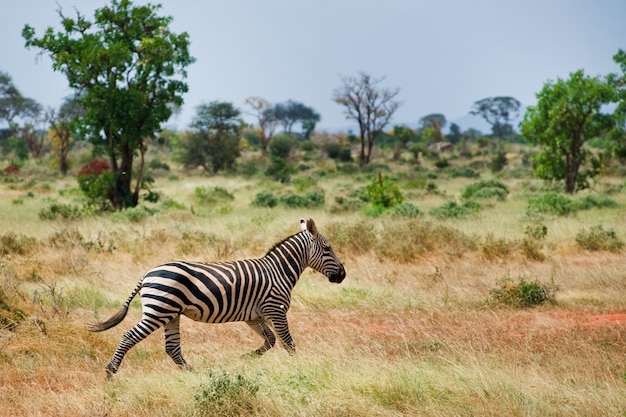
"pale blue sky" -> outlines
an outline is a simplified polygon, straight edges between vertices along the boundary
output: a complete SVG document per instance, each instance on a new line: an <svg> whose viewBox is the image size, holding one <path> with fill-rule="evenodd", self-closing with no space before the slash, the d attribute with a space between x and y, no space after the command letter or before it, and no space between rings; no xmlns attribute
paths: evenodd
<svg viewBox="0 0 626 417"><path fill-rule="evenodd" d="M400 88L399 100L403 103L390 124L414 124L428 113L443 113L449 121L462 121L475 101L489 96L514 96L526 106L535 104L535 95L547 80L566 77L576 69L584 69L587 74L596 75L619 71L612 58L619 48L626 49L626 1L622 0L377 0L162 0L162 14L173 16L172 31L190 33L192 54L198 61L188 69L190 91L186 94L183 113L169 123L181 128L187 127L197 105L215 100L229 101L245 111L244 98L255 95L274 103L291 99L312 107L323 116L318 129L332 130L348 128L342 108L332 101L333 90L340 85L340 75L356 75L362 70L376 77L385 77L384 86ZM63 75L52 71L49 58L37 60L37 50L25 50L21 30L28 22L40 37L47 26L58 27L59 19L56 11L59 4L66 15L74 15L73 6L89 18L93 17L93 10L107 3L103 0L23 0L2 2L2 24L0 28L0 70L8 72L23 95L33 98L44 105L57 108L70 91Z"/></svg>

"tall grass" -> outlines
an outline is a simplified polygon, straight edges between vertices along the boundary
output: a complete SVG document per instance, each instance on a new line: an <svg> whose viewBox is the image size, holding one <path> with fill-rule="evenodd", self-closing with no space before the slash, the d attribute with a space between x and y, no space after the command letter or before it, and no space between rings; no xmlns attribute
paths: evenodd
<svg viewBox="0 0 626 417"><path fill-rule="evenodd" d="M475 179L435 177L437 193L421 188L404 191L405 201L418 208L422 215L365 217L358 208L333 211L330 203L369 183L368 175L308 175L316 181L293 179L291 186L277 185L260 178L198 177L176 172L177 179L158 178L155 188L175 205L145 204L153 212L139 219L109 214L41 220L38 213L52 204L81 204L74 193L59 192L68 186L67 180L51 180L45 190L24 180L22 189L0 184L0 243L0 410L0 416L182 416L215 415L290 416L624 415L626 411L625 318L624 248L582 248L580 242L623 241L626 228L626 192L611 193L611 204L592 205L568 216L542 214L541 223L526 215L528 185L515 179L502 179L510 191L506 199L481 199L482 210L464 218L438 218L429 211L457 198ZM345 263L348 278L340 285L330 284L324 276L307 270L294 290L289 320L298 351L292 358L279 346L257 359L241 358L263 343L244 323L209 325L182 319L182 349L194 371L180 372L164 352L162 330L131 349L114 380L106 381L103 369L125 331L141 318L139 303L134 301L124 322L108 332L87 333L84 323L106 317L120 306L148 268L171 259L212 260L262 256L274 243L299 230L299 217L312 217ZM535 283L554 285L553 300L531 309L486 302L497 290L507 294L520 281L500 282L499 278L524 277L525 288L533 291ZM304 193L312 187L323 191L326 203L314 208L256 207L251 204L262 189L280 195ZM219 187L230 210L215 210L213 204L200 204L198 199ZM16 205L11 202L31 189L34 194ZM398 177L411 168L396 166ZM601 321L610 312L617 320Z"/></svg>

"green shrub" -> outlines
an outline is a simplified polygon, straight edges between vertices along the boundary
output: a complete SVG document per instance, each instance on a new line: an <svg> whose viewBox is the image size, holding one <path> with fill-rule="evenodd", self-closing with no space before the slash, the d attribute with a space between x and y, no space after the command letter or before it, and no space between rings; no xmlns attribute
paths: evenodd
<svg viewBox="0 0 626 417"><path fill-rule="evenodd" d="M46 208L42 209L39 213L39 218L45 220L53 220L60 216L61 217L68 220L75 220L81 218L82 214L81 208L77 206L65 204L57 204L55 203Z"/></svg>
<svg viewBox="0 0 626 417"><path fill-rule="evenodd" d="M401 203L389 209L388 213L393 216L412 218L418 217L422 214L418 208L411 203Z"/></svg>
<svg viewBox="0 0 626 417"><path fill-rule="evenodd" d="M251 205L255 207L267 207L272 208L278 205L278 198L275 197L272 192L266 190L256 194L253 201L252 201Z"/></svg>
<svg viewBox="0 0 626 417"><path fill-rule="evenodd" d="M234 195L223 188L219 187L215 187L211 189L207 187L196 187L194 192L194 196L197 201L201 204L210 204L221 203L226 201L230 201L234 200Z"/></svg>
<svg viewBox="0 0 626 417"><path fill-rule="evenodd" d="M618 238L614 230L612 228L605 231L601 225L591 227L590 229L584 229L577 233L576 238L576 243L582 248L590 251L607 250L605 251L618 252L623 248L624 242Z"/></svg>
<svg viewBox="0 0 626 417"><path fill-rule="evenodd" d="M195 403L192 416L196 417L213 416L222 416L226 417L250 415L254 411L257 402L256 395L259 389L259 384L246 378L240 374L230 375L225 372L221 374L210 373L208 382L202 385L195 391L194 396Z"/></svg>
<svg viewBox="0 0 626 417"><path fill-rule="evenodd" d="M323 192L314 191L310 191L303 196L296 194L288 194L284 196L280 197L279 202L283 205L290 208L310 208L319 207L324 205L325 198Z"/></svg>
<svg viewBox="0 0 626 417"><path fill-rule="evenodd" d="M504 200L510 192L507 186L500 182L495 180L481 180L481 181L468 185L464 190L462 194L463 199L479 198L483 199L490 198L496 198L499 200Z"/></svg>
<svg viewBox="0 0 626 417"><path fill-rule="evenodd" d="M550 214L561 216L566 216L572 214L576 211L576 207L572 200L556 192L551 191L538 197L531 198L526 209L527 216L532 217L535 213Z"/></svg>
<svg viewBox="0 0 626 417"><path fill-rule="evenodd" d="M470 167L454 167L450 169L450 173L451 177L477 178L481 175Z"/></svg>
<svg viewBox="0 0 626 417"><path fill-rule="evenodd" d="M616 208L620 205L614 200L605 194L598 194L596 195L588 195L576 200L575 200L574 204L577 210L587 210L595 208Z"/></svg>
<svg viewBox="0 0 626 417"><path fill-rule="evenodd" d="M385 208L389 208L394 206L403 202L403 196L398 186L391 180L379 173L378 178L373 178L370 184L366 188L367 193L373 206L379 206Z"/></svg>
<svg viewBox="0 0 626 417"><path fill-rule="evenodd" d="M430 211L430 214L435 217L442 218L461 218L466 217L480 211L482 207L478 203L471 201L467 201L460 205L454 201L450 200L443 204L442 206L434 208Z"/></svg>
<svg viewBox="0 0 626 417"><path fill-rule="evenodd" d="M115 185L115 178L108 161L101 159L96 159L81 168L78 175L78 181L79 187L87 199L89 205L96 206L102 210L106 210L110 209L109 197L111 194Z"/></svg>
<svg viewBox="0 0 626 417"><path fill-rule="evenodd" d="M317 185L317 181L313 177L309 176L304 176L306 177L299 177L293 180L292 183L295 188L297 192L302 192L308 189Z"/></svg>
<svg viewBox="0 0 626 417"><path fill-rule="evenodd" d="M511 276L507 275L497 281L497 287L490 291L489 302L493 304L499 304L518 308L522 308L538 306L548 302L555 304L555 295L557 288L552 279L550 283L541 283L537 280L531 281L527 281L521 276L518 283L514 283Z"/></svg>
<svg viewBox="0 0 626 417"><path fill-rule="evenodd" d="M491 158L490 163L490 168L493 173L501 172L508 163L508 161L506 157L506 153L504 150L500 150L495 153L495 155Z"/></svg>
<svg viewBox="0 0 626 417"><path fill-rule="evenodd" d="M286 159L277 156L271 155L271 161L270 165L266 170L264 174L276 181L283 183L289 183L291 179L291 175L295 174L297 171L293 165L289 163Z"/></svg>
<svg viewBox="0 0 626 417"><path fill-rule="evenodd" d="M435 166L439 169L444 169L450 166L449 161L446 159L439 159L435 161Z"/></svg>

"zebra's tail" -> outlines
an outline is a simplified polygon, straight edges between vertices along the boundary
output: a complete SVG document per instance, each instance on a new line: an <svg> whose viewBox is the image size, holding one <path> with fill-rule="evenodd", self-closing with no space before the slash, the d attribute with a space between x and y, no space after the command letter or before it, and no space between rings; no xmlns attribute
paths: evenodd
<svg viewBox="0 0 626 417"><path fill-rule="evenodd" d="M139 283L127 300L120 310L114 315L102 322L97 323L93 323L87 324L87 329L91 332L101 332L109 329L119 324L125 317L128 311L129 306L132 300L137 294L142 287L143 281L140 281Z"/></svg>

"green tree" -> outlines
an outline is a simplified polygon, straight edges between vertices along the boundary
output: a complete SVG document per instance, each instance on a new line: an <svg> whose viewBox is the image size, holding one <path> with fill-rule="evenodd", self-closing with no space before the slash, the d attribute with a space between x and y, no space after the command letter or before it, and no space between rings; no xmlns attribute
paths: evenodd
<svg viewBox="0 0 626 417"><path fill-rule="evenodd" d="M320 119L320 115L311 108L301 103L290 100L286 102L276 104L272 107L271 114L276 121L283 125L284 132L288 134L292 133L293 124L301 123L304 131L310 134L314 129L315 125Z"/></svg>
<svg viewBox="0 0 626 417"><path fill-rule="evenodd" d="M492 133L495 138L503 139L508 135L513 133L513 128L510 122L520 115L521 104L517 99L507 96L498 96L496 97L490 97L479 100L474 103L473 108L469 113L473 115L480 115L488 123L492 126Z"/></svg>
<svg viewBox="0 0 626 417"><path fill-rule="evenodd" d="M521 130L526 139L542 148L534 160L534 169L537 176L544 179L565 180L566 193L573 193L578 189L586 187L588 179L597 175L599 160L583 145L590 140L608 132L614 125L614 115L603 112L603 107L617 100L616 90L605 80L598 77L586 76L582 69L570 74L569 79L565 80L559 78L556 82L548 81L536 96L538 100L536 106L527 107L521 126ZM591 163L591 167L583 171L587 162Z"/></svg>
<svg viewBox="0 0 626 417"><path fill-rule="evenodd" d="M371 160L372 149L376 139L390 121L400 104L395 98L399 94L399 89L382 88L378 85L385 79L376 79L365 73L360 73L358 77L342 77L342 85L334 90L333 97L334 101L345 108L346 118L358 122L361 147L359 165L367 165Z"/></svg>
<svg viewBox="0 0 626 417"><path fill-rule="evenodd" d="M422 117L419 121L419 126L423 132L428 132L427 134L433 142L438 142L443 141L444 137L442 130L446 125L447 121L444 115L438 113L434 113Z"/></svg>
<svg viewBox="0 0 626 417"><path fill-rule="evenodd" d="M239 143L242 124L240 117L240 111L231 103L214 101L207 104L202 104L196 108L196 114L191 124L192 130L183 141L183 148L179 160L187 167L194 168L201 165L208 172L215 172L232 169L240 152Z"/></svg>
<svg viewBox="0 0 626 417"><path fill-rule="evenodd" d="M81 131L99 150L108 156L114 179L110 197L111 205L117 209L136 206L143 181L145 142L146 138L154 137L163 122L168 121L174 108L183 104L182 94L187 93L186 69L195 59L189 55L189 37L187 33L175 34L168 29L173 18L158 16L161 5L134 6L130 0L111 0L110 5L96 10L93 21L88 20L77 11L75 19L64 16L59 10L63 30L57 32L50 26L41 38L36 37L34 28L26 24L22 32L27 47L34 47L50 55L54 70L62 72L67 78L71 88L81 91L80 102L86 112L80 120ZM140 157L139 165L134 172L135 155ZM133 174L137 178L133 187Z"/></svg>
<svg viewBox="0 0 626 417"><path fill-rule="evenodd" d="M13 84L12 77L6 72L0 71L0 120L4 120L8 124L11 129L15 129L13 125L16 118L23 117L27 117L34 118L40 114L42 110L42 106L34 100L23 96L17 87Z"/></svg>

